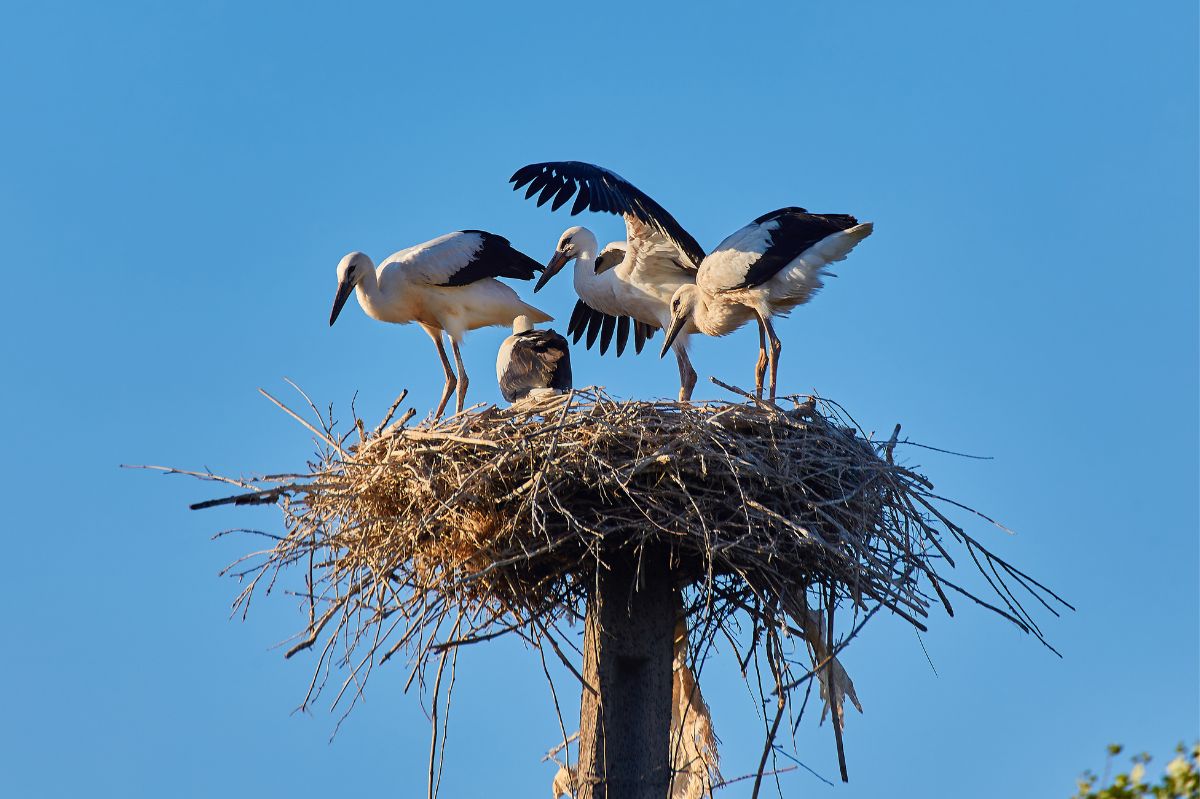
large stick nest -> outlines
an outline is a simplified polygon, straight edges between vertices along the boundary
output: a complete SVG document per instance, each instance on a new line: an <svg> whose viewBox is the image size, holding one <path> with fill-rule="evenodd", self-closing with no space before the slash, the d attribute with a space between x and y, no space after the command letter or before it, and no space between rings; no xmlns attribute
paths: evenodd
<svg viewBox="0 0 1200 799"><path fill-rule="evenodd" d="M833 610L848 603L857 621L884 607L924 630L922 619L936 603L952 613L950 595L966 595L1041 639L1042 635L1014 592L1023 589L1048 608L1055 595L983 547L945 514L948 507L964 507L940 498L927 478L894 461L897 436L876 442L833 402L807 396L763 403L731 388L739 402L616 401L595 389L502 409L490 407L411 427L412 411L390 424L392 413L372 431L356 417L351 431L338 435L332 418L314 410L316 425L291 412L320 440L319 457L304 474L231 481L250 493L199 504L279 502L286 518L287 534L230 568L249 582L237 601L242 607L287 566L303 572L308 620L289 654L322 643L310 699L338 663L350 671L337 698L352 686L355 696L374 665L404 649L413 663L409 683L428 661L452 648L512 632L539 646L544 642L574 671L557 638L559 622L578 618L595 575L612 553L667 547L680 587L688 586L688 625L699 660L738 612L746 613L754 624L747 651L765 646L777 693L798 685L784 665L778 633L834 643ZM987 601L949 578L956 554L968 556L993 590ZM849 640L846 636L818 662L812 649L810 677Z"/></svg>

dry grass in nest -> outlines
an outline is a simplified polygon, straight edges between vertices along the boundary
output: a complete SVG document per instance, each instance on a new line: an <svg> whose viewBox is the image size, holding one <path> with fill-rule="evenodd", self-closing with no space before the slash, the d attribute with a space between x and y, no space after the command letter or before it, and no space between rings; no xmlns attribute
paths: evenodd
<svg viewBox="0 0 1200 799"><path fill-rule="evenodd" d="M1038 628L1017 597L1021 591L1049 609L1057 596L988 550L946 515L947 505L927 478L893 461L899 427L889 441L874 441L833 401L793 396L772 405L728 386L736 402L616 401L597 388L510 408L489 407L410 427L413 411L388 425L403 396L374 431L356 418L349 433L335 434L333 421L310 403L316 424L287 409L318 438L321 452L305 473L246 480L197 475L236 484L243 493L197 505L279 503L287 532L229 569L248 582L235 603L240 609L288 568L298 572L309 617L288 655L314 646L320 654L306 704L320 691L335 665L348 671L334 704L349 690L355 698L373 667L402 651L410 657L410 683L435 661L439 686L447 650L511 633L551 650L575 673L559 624L579 618L594 575L611 551L667 547L680 584L685 587L695 673L720 634L731 642L745 674L752 658L766 658L758 683L764 697L785 698L831 660L877 609L887 609L920 629L934 603L952 614L951 595L967 596L1044 641ZM994 591L987 601L949 578L957 556L970 558ZM840 640L835 636L834 611L848 608ZM815 644L804 661L789 658L807 642ZM840 692L833 726L841 749Z"/></svg>

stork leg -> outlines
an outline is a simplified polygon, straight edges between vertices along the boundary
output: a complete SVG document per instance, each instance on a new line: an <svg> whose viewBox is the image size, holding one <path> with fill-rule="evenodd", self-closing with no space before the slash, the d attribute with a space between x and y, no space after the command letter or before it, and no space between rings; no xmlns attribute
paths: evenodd
<svg viewBox="0 0 1200 799"><path fill-rule="evenodd" d="M697 381L697 374L694 369L684 346L677 341L674 346L680 375L680 387L678 397L679 402L687 402L691 400L692 394Z"/></svg>
<svg viewBox="0 0 1200 799"><path fill-rule="evenodd" d="M451 338L452 349L458 374L456 404L456 413L461 413L465 404L465 398L469 380L460 353L458 342Z"/></svg>
<svg viewBox="0 0 1200 799"><path fill-rule="evenodd" d="M768 358L766 346L766 331L760 316L759 319L759 333L760 345L758 358L755 369L755 394L758 399L762 399L763 393L763 382L768 363Z"/></svg>
<svg viewBox="0 0 1200 799"><path fill-rule="evenodd" d="M440 418L451 394L454 390L458 381L452 368L442 341L442 330L422 323L421 326L433 340L436 346L445 375L445 382L443 392L435 413L435 419Z"/></svg>
<svg viewBox="0 0 1200 799"><path fill-rule="evenodd" d="M782 345L774 330L769 317L765 317L761 314L757 314L760 322L770 343L769 356L770 375L769 392L769 399L774 403L776 396L778 361Z"/></svg>

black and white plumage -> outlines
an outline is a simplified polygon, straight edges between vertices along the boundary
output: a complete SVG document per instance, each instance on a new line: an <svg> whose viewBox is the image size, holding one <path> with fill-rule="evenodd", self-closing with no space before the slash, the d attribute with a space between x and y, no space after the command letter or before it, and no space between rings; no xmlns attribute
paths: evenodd
<svg viewBox="0 0 1200 799"><path fill-rule="evenodd" d="M759 357L755 371L757 395L762 396L764 370L770 365L770 399L775 399L779 355L782 347L771 320L808 301L822 286L822 274L827 265L844 259L855 246L873 232L873 223L859 223L854 216L842 214L812 214L801 208L789 207L766 214L726 238L701 262L694 285L679 288L672 299L671 309L673 320L666 334L667 343L689 323L705 335L722 336L732 332L754 317L759 323L760 340Z"/></svg>
<svg viewBox="0 0 1200 799"><path fill-rule="evenodd" d="M444 237L450 246L462 246L462 253L469 247L475 247L468 257L456 264L447 264L450 268L443 286L462 286L488 278L508 278L524 280L533 279L543 268L541 264L513 247L507 238L481 230L464 230ZM424 254L425 258L433 259L432 248L428 248ZM478 237L477 248L471 241Z"/></svg>
<svg viewBox="0 0 1200 799"><path fill-rule="evenodd" d="M527 184L526 199L538 192L537 206L542 206L553 197L551 211L560 208L578 191L569 213L574 216L585 210L618 214L650 226L671 241L690 261L693 266L698 266L705 254L696 240L659 204L635 186L611 170L584 162L572 161L559 161L530 164L518 169L509 180L517 191Z"/></svg>
<svg viewBox="0 0 1200 799"><path fill-rule="evenodd" d="M635 348L638 352L655 331L671 324L670 300L678 286L694 283L695 272L680 251L660 233L640 222L627 220L628 238L620 248L610 244L597 256L595 235L587 228L573 227L564 232L539 282L543 283L570 261L574 260L574 288L580 299L567 332L577 337L586 331L588 348L599 337L602 354L615 330L619 355L628 338L629 326L633 328ZM678 337L671 346L676 353L680 378L679 400L689 400L697 380L687 352L687 335Z"/></svg>
<svg viewBox="0 0 1200 799"><path fill-rule="evenodd" d="M795 259L818 245L827 238L856 227L859 221L853 216L842 214L812 214L799 207L787 207L762 215L718 245L703 268L705 273L704 284L710 291L725 292L755 288L773 279ZM810 293L820 287L819 271L808 270L801 277L815 282L797 286L785 295L797 304L807 301ZM821 251L826 256L833 256L836 246ZM822 266L830 262L818 257ZM867 228L862 237L871 231Z"/></svg>
<svg viewBox="0 0 1200 799"><path fill-rule="evenodd" d="M757 395L762 396L764 372L771 366L771 398L775 396L780 343L770 319L806 302L820 287L823 267L845 257L874 227L845 214L812 214L794 206L765 214L728 237L708 256L690 234L660 205L612 171L581 162L548 162L521 167L510 180L517 190L528 183L527 198L540 191L539 206L553 198L552 210L564 205L577 189L580 193L571 209L572 215L586 209L623 215L626 223L628 252L616 267L618 296L611 310L588 301L588 305L613 314L627 314L634 319L660 318L658 326L667 330L661 354L673 348L680 360L681 400L689 398L695 375L679 342L692 332L726 336L751 319L759 321L760 344L755 373ZM543 283L571 257L580 257L573 248L562 249L570 230L538 283ZM579 274L576 270L576 288L581 297Z"/></svg>
<svg viewBox="0 0 1200 799"><path fill-rule="evenodd" d="M594 268L584 260L577 261L574 282L576 292L579 297L568 325L567 334L576 345L586 334L586 348L590 349L599 341L599 354L604 355L615 337L617 358L621 356L626 348L631 330L634 336L634 346L637 353L642 351L645 341L652 337L655 328L633 319L621 312L615 290L616 273L609 271L626 258L626 242L609 242L596 258ZM570 259L560 255L557 249L555 255L535 286L535 293ZM571 231L584 229L572 227Z"/></svg>
<svg viewBox="0 0 1200 799"><path fill-rule="evenodd" d="M586 335L585 347L589 349L599 340L599 354L604 355L612 342L615 333L615 353L619 358L626 348L631 330L633 335L635 353L640 353L644 347L645 342L652 339L657 328L632 319L628 316L611 316L591 307L581 298L576 304L569 322L567 333L573 343L578 343Z"/></svg>
<svg viewBox="0 0 1200 799"><path fill-rule="evenodd" d="M508 326L518 316L524 315L537 322L551 321L553 317L522 301L511 287L499 282L496 278L532 279L543 268L541 264L512 247L506 238L484 231L468 230L450 233L391 255L377 269L370 258L361 252L348 253L337 266L338 286L329 322L332 326L353 291L367 315L378 320L400 324L417 322L434 341L447 380L435 416L441 416L451 393L457 389L457 410L463 410L468 381L459 348L466 331L488 326ZM443 332L450 338L457 371L456 376L443 346Z"/></svg>
<svg viewBox="0 0 1200 799"><path fill-rule="evenodd" d="M554 197L553 209L563 206L575 191L580 192L570 212L577 213L585 209L622 215L626 226L626 240L608 257L612 244L597 254L594 234L584 227L569 228L561 237L555 253L539 281L539 287L571 261L576 261L574 285L583 305L610 318L593 315L588 318L589 345L599 335L602 351L607 337L612 335L613 320L628 316L641 329L635 329L635 345L644 343L649 334L670 324L669 301L678 287L695 281L696 268L705 255L703 249L672 215L640 189L610 170L580 161L534 163L518 170L511 180L516 190L528 183L527 198L540 191L539 206ZM697 378L687 352L687 335L673 341L680 373L679 400L689 400Z"/></svg>
<svg viewBox="0 0 1200 799"><path fill-rule="evenodd" d="M544 392L566 392L572 388L572 378L569 347L566 339L554 330L534 330L528 316L518 316L513 323L513 334L502 343L497 358L497 377L501 392L507 402L513 403L532 394Z"/></svg>

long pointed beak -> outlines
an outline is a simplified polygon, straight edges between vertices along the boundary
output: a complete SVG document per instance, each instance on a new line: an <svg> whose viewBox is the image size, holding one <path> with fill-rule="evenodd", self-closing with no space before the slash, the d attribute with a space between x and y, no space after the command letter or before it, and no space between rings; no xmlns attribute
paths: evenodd
<svg viewBox="0 0 1200 799"><path fill-rule="evenodd" d="M675 317L665 334L663 346L660 352L660 358L664 357L688 321L685 315L684 317Z"/></svg>
<svg viewBox="0 0 1200 799"><path fill-rule="evenodd" d="M354 288L353 284L349 282L343 282L339 284L335 297L328 325L332 326L338 317L342 309L348 300Z"/></svg>
<svg viewBox="0 0 1200 799"><path fill-rule="evenodd" d="M534 288L534 292L537 292L556 274L570 261L570 257L560 252L556 251L551 259L546 266L541 275Z"/></svg>

